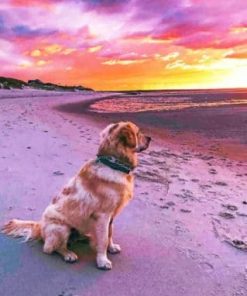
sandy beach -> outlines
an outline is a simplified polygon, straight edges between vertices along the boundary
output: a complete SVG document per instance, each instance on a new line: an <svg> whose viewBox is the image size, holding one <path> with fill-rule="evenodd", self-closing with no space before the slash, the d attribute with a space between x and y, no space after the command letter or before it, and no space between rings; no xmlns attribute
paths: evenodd
<svg viewBox="0 0 247 296"><path fill-rule="evenodd" d="M108 98L124 95L119 93L89 92L66 93L28 90L0 90L0 225L12 218L17 218L37 220L53 196L71 176L75 174L86 160L95 157L99 141L99 132L107 123L124 119L135 121L154 138L149 150L140 155L139 166L136 170L135 198L116 220L115 233L116 239L123 249L120 255L111 256L113 271L103 272L95 269L94 254L86 243L80 242L73 243L72 247L79 255L80 261L72 265L64 263L57 254L49 256L42 253L42 244L38 242L23 243L19 240L0 235L0 286L1 296L22 296L26 295L49 296L125 295L214 296L247 296L247 267L246 263L247 237L247 169L246 129L246 109L235 105L235 118L230 109L215 109L215 113L188 110L157 114L157 123L151 122L150 113L142 114L108 114L87 112L86 108L96 99ZM220 126L224 123L228 125L228 140L221 139L219 131L211 127L213 123ZM199 122L196 126L191 123L200 118ZM231 128L236 121L239 128ZM167 130L159 128L166 123ZM214 123L216 117L219 122Z"/></svg>

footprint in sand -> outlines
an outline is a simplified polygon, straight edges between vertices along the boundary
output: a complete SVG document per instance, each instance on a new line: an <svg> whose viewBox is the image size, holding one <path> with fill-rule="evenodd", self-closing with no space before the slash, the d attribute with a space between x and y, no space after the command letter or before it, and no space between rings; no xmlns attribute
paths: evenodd
<svg viewBox="0 0 247 296"><path fill-rule="evenodd" d="M186 181L187 183L187 180L182 178L178 178L178 180L185 183Z"/></svg>
<svg viewBox="0 0 247 296"><path fill-rule="evenodd" d="M213 168L212 167L209 171L210 174L217 174L217 171Z"/></svg>
<svg viewBox="0 0 247 296"><path fill-rule="evenodd" d="M54 170L53 175L58 176L64 175L65 174L60 171L55 171Z"/></svg>
<svg viewBox="0 0 247 296"><path fill-rule="evenodd" d="M175 203L172 201L170 201L166 203L165 204L160 206L161 209L168 209L175 206ZM162 201L165 199L161 198L159 199Z"/></svg>
<svg viewBox="0 0 247 296"><path fill-rule="evenodd" d="M208 262L200 262L199 265L201 269L204 269L202 270L208 273L213 272L214 270L214 269L213 265Z"/></svg>
<svg viewBox="0 0 247 296"><path fill-rule="evenodd" d="M200 185L200 188L203 189L207 189L212 187L212 186L207 184L204 184Z"/></svg>
<svg viewBox="0 0 247 296"><path fill-rule="evenodd" d="M247 217L247 214L245 213L240 212L236 212L237 216L243 217Z"/></svg>
<svg viewBox="0 0 247 296"><path fill-rule="evenodd" d="M176 174L175 174L170 175L171 178L176 178L180 176Z"/></svg>
<svg viewBox="0 0 247 296"><path fill-rule="evenodd" d="M228 184L224 182L220 181L215 182L215 185L222 186L228 186Z"/></svg>
<svg viewBox="0 0 247 296"><path fill-rule="evenodd" d="M196 183L199 182L199 179L191 179L191 181Z"/></svg>
<svg viewBox="0 0 247 296"><path fill-rule="evenodd" d="M182 208L181 207L180 212L185 213L191 213L191 210Z"/></svg>
<svg viewBox="0 0 247 296"><path fill-rule="evenodd" d="M226 219L234 219L235 217L232 213L226 212L219 212L219 216L220 216Z"/></svg>
<svg viewBox="0 0 247 296"><path fill-rule="evenodd" d="M238 207L234 205L228 204L222 204L222 208L223 207L229 210L233 211L237 211L238 209Z"/></svg>

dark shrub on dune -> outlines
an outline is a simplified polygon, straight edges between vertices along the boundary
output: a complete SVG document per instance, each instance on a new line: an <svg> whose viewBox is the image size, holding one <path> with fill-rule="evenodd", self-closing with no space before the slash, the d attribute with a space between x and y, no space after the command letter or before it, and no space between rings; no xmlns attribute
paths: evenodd
<svg viewBox="0 0 247 296"><path fill-rule="evenodd" d="M67 86L59 85L51 83L45 83L38 79L34 79L36 80L29 80L27 85L33 88L48 90L63 91L69 91L86 90L91 90L93 89L82 87L84 86Z"/></svg>
<svg viewBox="0 0 247 296"><path fill-rule="evenodd" d="M21 89L25 86L27 86L27 83L21 80L16 79L12 78L0 77L0 88L5 89L9 89L14 88Z"/></svg>
<svg viewBox="0 0 247 296"><path fill-rule="evenodd" d="M48 90L53 91L85 91L85 90L89 91L93 91L93 89L88 88L81 86L67 86L59 85L51 83L45 83L38 79L30 80L27 83L21 80L15 79L14 78L0 77L0 89L21 89L26 86L27 87L37 89Z"/></svg>

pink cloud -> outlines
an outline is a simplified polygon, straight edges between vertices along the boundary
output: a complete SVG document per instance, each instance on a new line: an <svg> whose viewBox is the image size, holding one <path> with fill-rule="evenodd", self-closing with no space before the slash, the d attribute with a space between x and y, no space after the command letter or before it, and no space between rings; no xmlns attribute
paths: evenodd
<svg viewBox="0 0 247 296"><path fill-rule="evenodd" d="M187 47L185 48L196 49L210 48L219 49L227 49L235 47L246 44L247 42L247 35L235 36L231 36L228 32L223 35L218 34L214 34L210 32L204 32L206 33L201 33L195 34L191 36L182 37L175 42L176 45Z"/></svg>

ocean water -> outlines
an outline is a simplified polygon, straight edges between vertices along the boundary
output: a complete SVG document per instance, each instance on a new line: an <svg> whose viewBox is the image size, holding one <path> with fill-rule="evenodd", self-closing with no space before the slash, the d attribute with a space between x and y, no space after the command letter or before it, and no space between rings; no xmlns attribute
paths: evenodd
<svg viewBox="0 0 247 296"><path fill-rule="evenodd" d="M146 92L140 92L121 94L117 96L97 101L90 105L89 111L100 113L132 113L152 111L177 111L185 109L205 108L243 105L247 105L247 89L239 89L237 90L200 90L168 91Z"/></svg>

